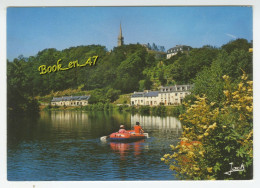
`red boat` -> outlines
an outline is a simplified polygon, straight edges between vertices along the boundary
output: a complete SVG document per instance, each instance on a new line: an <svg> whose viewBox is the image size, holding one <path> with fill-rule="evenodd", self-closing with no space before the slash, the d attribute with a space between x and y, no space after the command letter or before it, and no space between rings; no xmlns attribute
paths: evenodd
<svg viewBox="0 0 260 188"><path fill-rule="evenodd" d="M147 138L148 136L148 134L146 133L135 133L134 130L128 130L124 133L118 133L118 132L110 134L109 139L110 137L110 141L124 142L124 141L126 142L131 141L135 141Z"/></svg>

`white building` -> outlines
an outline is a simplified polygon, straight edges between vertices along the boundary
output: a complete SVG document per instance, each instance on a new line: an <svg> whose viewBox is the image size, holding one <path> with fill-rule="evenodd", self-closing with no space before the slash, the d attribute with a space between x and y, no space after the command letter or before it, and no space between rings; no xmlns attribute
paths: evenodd
<svg viewBox="0 0 260 188"><path fill-rule="evenodd" d="M158 96L161 104L168 105L177 105L181 104L184 98L191 93L190 91L192 87L191 85L174 85L176 86L161 87L160 91Z"/></svg>
<svg viewBox="0 0 260 188"><path fill-rule="evenodd" d="M154 105L158 105L159 103L158 99L158 95L159 91L146 91L144 92L134 92L134 93L131 97L131 105L149 105L153 106Z"/></svg>
<svg viewBox="0 0 260 188"><path fill-rule="evenodd" d="M183 100L186 96L190 94L190 90L192 87L192 85L174 85L176 86L171 86L163 87L163 85L160 89L160 91L154 91L138 92L134 92L134 93L131 97L131 105L148 105L152 106L163 105L177 105L181 104Z"/></svg>
<svg viewBox="0 0 260 188"><path fill-rule="evenodd" d="M56 106L84 106L88 105L88 101L90 97L91 96L67 96L63 97L54 97L51 102L51 105Z"/></svg>
<svg viewBox="0 0 260 188"><path fill-rule="evenodd" d="M168 50L167 49L167 54L166 58L168 59L175 55L177 55L178 52L184 53L185 52L187 53L188 52L192 49L191 48L190 46L182 45L176 45L175 47L171 48Z"/></svg>

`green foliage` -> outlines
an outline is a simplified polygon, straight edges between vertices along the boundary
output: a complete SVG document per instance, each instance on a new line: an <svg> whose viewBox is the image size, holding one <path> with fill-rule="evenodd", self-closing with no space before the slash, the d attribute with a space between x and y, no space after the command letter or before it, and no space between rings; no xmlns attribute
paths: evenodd
<svg viewBox="0 0 260 188"><path fill-rule="evenodd" d="M232 82L237 83L239 78L244 72L248 74L250 79L252 79L252 54L243 50L235 50L228 55L226 51L221 51L216 59L210 67L206 68L199 73L197 75L193 81L194 85L193 93L196 95L206 94L207 97L210 102L219 102L223 101L225 97L223 93L224 86L224 82L222 78L225 75L229 75Z"/></svg>
<svg viewBox="0 0 260 188"><path fill-rule="evenodd" d="M104 103L106 104L99 102L98 103L92 104L90 104L86 106L82 107L81 111L82 110L89 111L109 111L113 110L114 106L113 105L109 103Z"/></svg>
<svg viewBox="0 0 260 188"><path fill-rule="evenodd" d="M151 108L151 113L154 115L166 115L166 113L167 111L165 106L155 106Z"/></svg>
<svg viewBox="0 0 260 188"><path fill-rule="evenodd" d="M39 110L39 106L38 102L34 99L29 79L29 74L24 71L25 67L25 63L26 63L24 58L20 57L22 59L15 59L13 63L7 62L7 97L8 95L7 102L8 112L16 114L25 112L28 113L37 113Z"/></svg>
<svg viewBox="0 0 260 188"><path fill-rule="evenodd" d="M37 55L26 58L20 56L12 62L7 62L7 75L8 109L15 111L22 111L35 108L30 105L38 105L31 101L37 96L47 96L42 101L46 101L54 96L75 95L82 95L91 94L90 104L103 103L112 103L118 99L120 94L131 93L135 91L148 89L157 90L159 86L166 85L195 83L194 92L196 94L203 93L207 94L209 100L214 101L223 100L224 95L220 91L223 87L223 83L220 78L225 74L229 75L234 83L244 70L248 75L251 80L252 76L252 54L248 52L248 47L252 47L252 44L243 39L239 39L222 46L222 49L206 46L196 49L192 49L188 54L184 53L180 53L168 59L156 59L155 54L147 52L147 49L141 45L135 44L125 45L115 48L109 53L104 46L94 45L73 47L60 51L52 48L40 51ZM54 66L60 58L62 67L67 67L69 62L73 61L77 61L81 64L85 63L87 59L95 54L99 57L95 66L81 67L75 68L65 71L60 71L43 75L39 75L38 67L41 65ZM129 103L129 100L125 100L119 104Z"/></svg>
<svg viewBox="0 0 260 188"><path fill-rule="evenodd" d="M140 106L138 110L140 114L150 114L150 106Z"/></svg>
<svg viewBox="0 0 260 188"><path fill-rule="evenodd" d="M252 43L247 43L249 42L245 39L235 39L237 40L233 40L226 44L224 44L221 48L225 50L226 52L230 54L232 52L235 50L243 50L247 52L248 52L249 48L252 48Z"/></svg>
<svg viewBox="0 0 260 188"><path fill-rule="evenodd" d="M174 152L163 156L162 161L169 165L171 170L175 170L179 178L184 179L194 179L198 180L211 179L252 179L253 155L253 88L252 90L253 81L248 80L248 76L244 73L236 84L233 84L229 76L224 75L222 79L224 80L224 86L222 91L225 97L223 101L217 103L209 101L205 95L201 97L197 96L197 99L194 104L186 104L187 111L179 117L183 124L183 132L181 138L181 142L176 146L171 146ZM233 172L230 176L224 173L230 171L230 162L233 162L236 167L243 164L246 168L240 172Z"/></svg>
<svg viewBox="0 0 260 188"><path fill-rule="evenodd" d="M113 102L118 99L120 92L120 90L115 90L111 88L105 88L103 89L96 89L89 91L89 92L91 96L89 100L89 104L102 103L106 103Z"/></svg>
<svg viewBox="0 0 260 188"><path fill-rule="evenodd" d="M197 49L192 49L188 55L183 55L172 63L167 66L165 73L167 77L172 79L176 81L176 82L180 84L184 84L191 83L191 79L193 79L196 75L198 73L205 68L210 66L212 62L216 57L219 51L218 49L211 47L205 47Z"/></svg>
<svg viewBox="0 0 260 188"><path fill-rule="evenodd" d="M178 106L174 106L176 107L172 108L171 113L170 111L171 115L172 115L176 117L180 116L179 115L184 113L185 111L185 106L184 105L180 105Z"/></svg>

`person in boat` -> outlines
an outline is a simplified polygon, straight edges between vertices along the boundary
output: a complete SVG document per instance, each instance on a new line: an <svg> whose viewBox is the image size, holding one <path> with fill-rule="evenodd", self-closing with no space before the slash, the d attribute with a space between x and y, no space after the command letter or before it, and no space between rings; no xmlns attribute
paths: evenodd
<svg viewBox="0 0 260 188"><path fill-rule="evenodd" d="M136 122L136 125L134 127L135 134L136 133L142 134L144 132L142 128L143 127L141 127L139 122Z"/></svg>
<svg viewBox="0 0 260 188"><path fill-rule="evenodd" d="M124 125L120 125L120 129L119 129L118 133L127 133L126 129L125 131L125 126Z"/></svg>

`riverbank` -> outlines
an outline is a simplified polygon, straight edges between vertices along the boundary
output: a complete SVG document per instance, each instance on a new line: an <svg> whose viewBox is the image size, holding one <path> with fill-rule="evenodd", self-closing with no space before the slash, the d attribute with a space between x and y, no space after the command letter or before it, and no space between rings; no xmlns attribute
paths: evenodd
<svg viewBox="0 0 260 188"><path fill-rule="evenodd" d="M122 112L124 111L134 113L139 113L143 115L161 115L159 116L168 115L177 117L184 111L184 107L182 105L178 106L162 106L164 105L158 106L132 106L125 104L120 104L104 103L106 104L101 103L97 103L95 104L90 104L86 106L54 106L43 104L45 105L40 105L40 110L43 111L117 111Z"/></svg>

